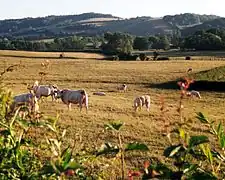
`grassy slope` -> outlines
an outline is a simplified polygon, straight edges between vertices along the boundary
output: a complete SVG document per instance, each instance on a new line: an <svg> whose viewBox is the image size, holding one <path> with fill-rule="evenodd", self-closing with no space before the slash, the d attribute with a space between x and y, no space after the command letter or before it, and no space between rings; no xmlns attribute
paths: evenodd
<svg viewBox="0 0 225 180"><path fill-rule="evenodd" d="M67 88L76 89L85 88L89 94L90 98L90 109L88 114L80 113L78 109L73 106L73 110L69 113L66 107L61 101L55 102L51 102L50 97L47 101L40 104L40 108L46 115L55 116L57 111L61 114L59 124L62 129L66 128L68 133L66 143L72 143L73 138L77 140L76 152L84 148L88 148L92 150L99 146L105 141L116 141L115 135L103 133L103 125L109 121L114 120L120 120L126 123L122 131L125 142L132 141L139 141L147 143L150 150L148 153L138 153L127 156L127 160L128 168L136 166L141 166L144 160L154 158L162 159L162 152L164 147L168 145L168 141L162 133L164 129L164 124L160 114L160 110L159 96L164 95L166 106L169 110L166 114L167 122L170 122L170 129L174 128L179 120L177 109L179 94L179 90L173 90L151 89L146 87L149 83L153 83L169 81L185 75L186 71L189 67L193 68L195 72L201 71L215 67L225 65L225 61L174 61L152 62L121 62L115 61L81 60L62 59L64 60L50 60L51 64L46 77L44 84L55 83L61 88ZM184 126L194 134L204 133L205 127L199 124L194 117L196 111L201 111L207 114L211 118L217 121L223 119L225 115L225 111L220 108L224 106L224 101L225 95L221 93L214 93L202 92L202 100L194 99L189 99L185 100L185 115L187 120L192 118L190 126ZM41 63L45 59L29 59L6 57L0 57L0 70L4 69L4 60L6 60L8 65L14 64L20 61L25 65L25 69L7 74L5 81L6 85L13 90L15 94L27 92L27 84L31 84L36 80L41 78L37 75L42 70ZM151 94L152 102L151 110L149 114L145 111L134 113L132 107L133 98L142 94ZM128 83L128 93L113 92L120 83ZM115 164L113 169L109 168L107 169L111 178L116 176L117 167ZM104 91L107 95L103 97L91 95L95 91ZM37 129L37 136L41 138L39 140L44 142L44 132ZM106 162L112 164L111 160Z"/></svg>
<svg viewBox="0 0 225 180"><path fill-rule="evenodd" d="M215 81L225 81L225 66L220 66L222 67L218 67L211 69L207 70L198 72L199 73L192 74L192 77L196 80L200 80Z"/></svg>

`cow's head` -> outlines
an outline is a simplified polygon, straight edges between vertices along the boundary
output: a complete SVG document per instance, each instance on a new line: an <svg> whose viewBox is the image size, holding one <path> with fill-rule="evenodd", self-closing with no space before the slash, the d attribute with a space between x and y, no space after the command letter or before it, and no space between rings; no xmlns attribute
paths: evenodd
<svg viewBox="0 0 225 180"><path fill-rule="evenodd" d="M55 98L57 99L61 98L62 94L63 94L63 90L55 89L54 87L53 93Z"/></svg>

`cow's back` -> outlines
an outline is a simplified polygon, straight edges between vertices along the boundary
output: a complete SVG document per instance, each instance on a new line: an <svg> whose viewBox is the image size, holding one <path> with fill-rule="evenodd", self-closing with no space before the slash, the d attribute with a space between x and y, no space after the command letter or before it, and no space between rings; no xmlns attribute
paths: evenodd
<svg viewBox="0 0 225 180"><path fill-rule="evenodd" d="M50 95L52 90L50 86L40 85L37 90L37 94L39 94L43 96L49 96Z"/></svg>
<svg viewBox="0 0 225 180"><path fill-rule="evenodd" d="M81 95L80 90L63 90L63 92L61 98L64 103L77 103L79 102L79 98L81 98Z"/></svg>
<svg viewBox="0 0 225 180"><path fill-rule="evenodd" d="M32 94L30 93L25 93L27 94L22 94L15 96L14 96L13 100L14 98L14 102L18 103L22 103L29 102L32 98Z"/></svg>

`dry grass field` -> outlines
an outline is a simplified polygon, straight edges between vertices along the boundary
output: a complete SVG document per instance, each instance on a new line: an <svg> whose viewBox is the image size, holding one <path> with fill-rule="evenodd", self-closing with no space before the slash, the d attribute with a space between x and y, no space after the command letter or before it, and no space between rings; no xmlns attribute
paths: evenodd
<svg viewBox="0 0 225 180"><path fill-rule="evenodd" d="M59 58L61 52L36 52L20 51L2 50L0 50L0 56L11 57L16 56L14 57L19 57L34 58ZM65 57L71 58L94 59L99 59L104 58L104 56L100 54L92 53L75 52L67 52L66 54L65 52Z"/></svg>
<svg viewBox="0 0 225 180"><path fill-rule="evenodd" d="M160 96L165 97L165 105L168 110L165 115L170 130L176 127L180 120L177 110L180 94L179 90L171 90L150 88L151 84L164 82L185 76L188 68L192 67L194 72L205 70L220 66L225 65L225 61L200 61L196 60L190 61L176 60L156 62L136 61L110 61L87 59L50 59L50 64L49 69L45 70L40 63L47 59L41 57L53 56L55 53L35 53L17 52L16 55L21 55L32 56L29 58L24 58L0 56L0 71L3 71L4 66L15 64L21 62L25 67L19 70L6 74L4 82L15 94L28 92L27 85L32 83L36 80L40 80L39 72L44 72L48 73L41 84L57 84L60 89L68 88L73 89L85 89L89 95L89 111L87 115L85 111L79 112L78 106L72 105L72 111L68 111L66 105L59 100L53 103L50 98L40 104L40 110L47 116L56 116L57 111L60 115L59 125L61 129L67 128L66 143L71 143L73 139L79 137L80 141L76 148L76 152L85 149L94 150L106 141L116 141L115 135L103 133L104 124L114 120L119 120L125 123L122 132L124 138L124 142L136 141L146 143L151 151L144 153L136 153L131 155L127 155L126 160L128 168L141 166L144 160L155 158L165 161L162 155L164 149L169 143L165 135L165 124L161 116L160 107ZM224 124L225 110L225 93L209 92L201 92L202 99L185 99L184 104L184 112L185 120L190 123L185 127L190 133L195 134L205 133L206 128L199 123L195 117L195 113L199 111L203 112L211 119L217 121L222 120ZM144 108L136 113L133 111L132 104L135 97L143 94L149 94L151 97L151 108L149 114ZM124 93L116 91L116 87L125 82L128 86L128 91ZM96 96L92 94L96 91L104 91L107 96ZM46 132L38 131L37 133L41 141L45 141L44 136ZM94 54L74 54L77 57L89 57ZM40 57L33 59L32 55ZM112 175L115 170L111 172L111 178L114 179ZM7 52L0 51L0 55ZM98 55L93 56L98 58ZM15 52L10 53L15 54Z"/></svg>

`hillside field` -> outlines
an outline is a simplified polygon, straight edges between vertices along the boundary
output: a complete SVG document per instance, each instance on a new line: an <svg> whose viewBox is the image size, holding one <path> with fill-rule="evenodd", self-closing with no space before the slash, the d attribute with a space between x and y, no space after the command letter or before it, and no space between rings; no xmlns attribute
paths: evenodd
<svg viewBox="0 0 225 180"><path fill-rule="evenodd" d="M40 58L32 58L32 53L27 54L31 58L1 56L6 52L0 51L0 72L3 71L4 67L21 62L24 68L6 74L4 80L5 85L12 90L14 94L24 93L28 92L27 85L32 83L36 80L40 80L39 71L48 73L41 84L57 84L60 89L85 89L89 95L89 109L88 113L80 112L78 106L72 105L72 110L68 111L66 105L59 100L56 102L51 102L51 97L45 101L40 103L40 110L47 116L56 116L56 112L60 114L60 119L58 123L61 129L67 129L66 140L66 145L71 143L77 138L75 151L78 152L85 149L92 151L97 149L105 142L117 140L115 135L103 132L105 124L111 121L119 120L125 123L122 132L125 142L137 141L146 143L150 150L149 152L128 154L126 156L127 169L142 166L144 160L158 159L164 162L167 161L163 156L163 151L165 147L169 145L168 140L165 135L165 124L161 116L160 107L160 96L165 97L165 105L168 110L165 114L166 120L166 124L169 124L169 130L174 129L180 121L177 110L180 94L179 89L173 90L150 88L151 84L167 82L185 76L188 68L192 67L194 73L225 65L225 61L193 60L188 61L180 60L161 61L157 62L151 61L111 61L88 59L83 59L83 57L89 57L93 54L81 54L76 57L82 57L82 59L49 59L50 63L49 69L45 69L40 65L48 58L42 58L50 56L55 53L34 53L34 56L40 56ZM184 105L184 111L185 121L189 122L185 129L192 134L204 134L206 127L201 125L195 117L195 113L200 111L206 114L208 118L219 122L221 119L224 125L225 109L225 93L211 92L200 92L203 99L191 99L185 98ZM132 107L134 98L139 95L148 94L151 96L151 108L149 113L144 109L135 113ZM104 177L114 179L118 174L118 167L108 159L102 159L110 165L105 171ZM38 129L35 133L41 142L45 142L45 132ZM116 87L124 83L128 85L128 92L117 92ZM107 96L96 96L92 94L96 91L104 91ZM27 52L14 52L13 55L22 53L23 55ZM98 58L98 55L92 55Z"/></svg>

